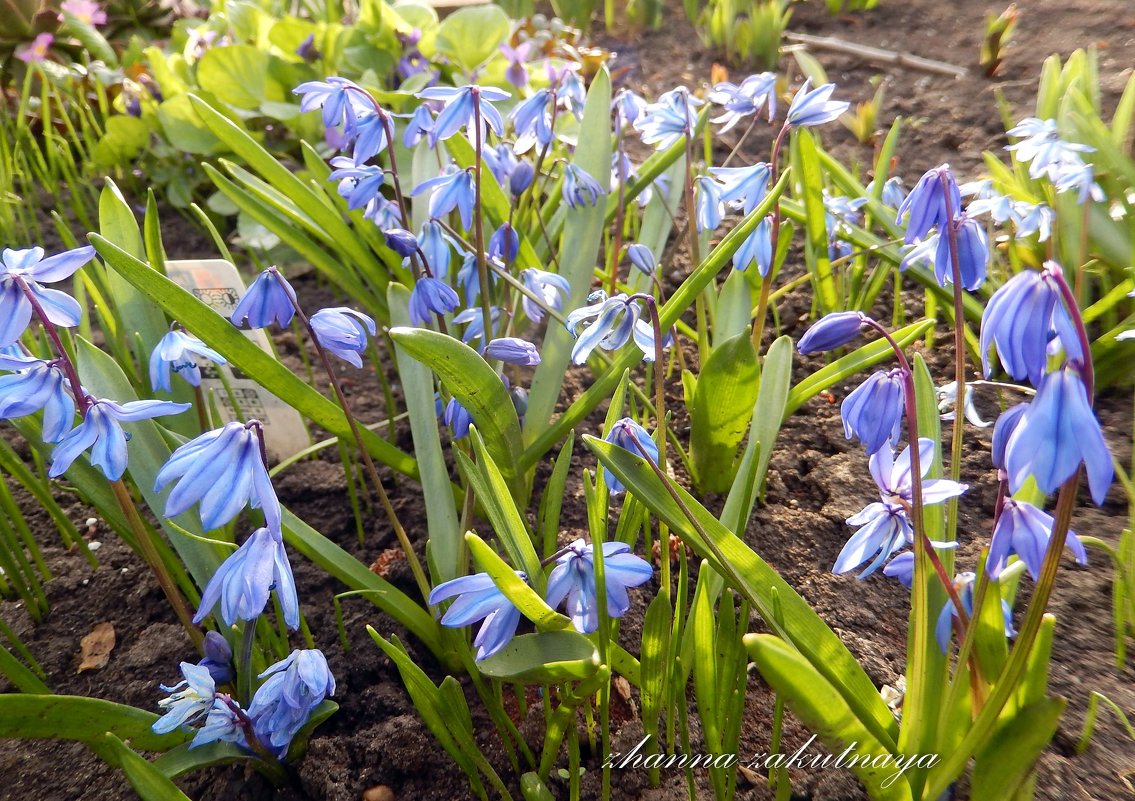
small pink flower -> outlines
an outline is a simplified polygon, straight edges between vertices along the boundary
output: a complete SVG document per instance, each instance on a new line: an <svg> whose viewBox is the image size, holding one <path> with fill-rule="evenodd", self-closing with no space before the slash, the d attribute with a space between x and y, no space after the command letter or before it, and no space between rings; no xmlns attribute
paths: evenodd
<svg viewBox="0 0 1135 801"><path fill-rule="evenodd" d="M54 36L49 33L41 33L29 44L17 50L15 56L26 63L41 62L45 61L49 50L54 41Z"/></svg>
<svg viewBox="0 0 1135 801"><path fill-rule="evenodd" d="M94 26L102 25L107 22L107 14L98 3L93 0L66 0L62 4L62 10L66 11L84 23Z"/></svg>

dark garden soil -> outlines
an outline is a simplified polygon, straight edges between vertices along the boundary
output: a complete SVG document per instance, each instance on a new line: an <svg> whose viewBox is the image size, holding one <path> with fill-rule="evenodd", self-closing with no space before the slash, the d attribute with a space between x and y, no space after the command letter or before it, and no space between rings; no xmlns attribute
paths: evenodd
<svg viewBox="0 0 1135 801"><path fill-rule="evenodd" d="M873 91L867 80L881 74L888 87L881 125L900 114L910 120L899 147L898 172L910 183L927 168L948 160L963 178L974 177L982 151L1005 145L995 92L1002 91L1019 118L1029 112L1042 58L1092 44L1099 48L1103 103L1111 110L1135 63L1135 7L1127 0L1024 0L1018 36L999 78L985 79L975 68L985 13L1004 10L981 0L883 2L875 12L832 19L818 2L796 6L792 29L913 53L969 67L971 76L957 80L865 63L855 57L816 53L844 98L867 100ZM343 602L348 651L340 647L331 598L342 586L297 557L294 566L302 605L317 645L325 651L337 681L340 711L319 729L291 787L276 790L238 766L202 772L180 782L190 797L203 801L270 798L322 801L449 801L473 798L464 777L419 720L390 661L373 645L364 627L399 636L435 681L443 676L437 663L392 621L363 599ZM877 686L898 684L903 670L909 597L900 586L879 576L861 582L829 571L849 532L844 520L875 496L860 446L844 441L837 408L853 382L807 404L786 422L771 463L766 501L751 518L744 536L842 637ZM41 536L54 578L46 586L52 611L36 624L17 603L0 603L0 614L32 650L57 692L104 698L156 710L160 682L175 682L178 661L196 658L155 583L132 552L98 524L87 533L101 564L97 570L62 548L47 515L21 496L28 519ZM1057 736L1039 764L1038 797L1055 801L1133 797L1128 775L1135 772L1135 745L1106 710L1088 750L1075 754L1090 692L1098 691L1135 714L1135 668L1115 668L1111 619L1111 569L1104 556L1094 551L1086 569L1066 561L1051 608L1058 621L1050 688L1069 702ZM282 501L317 529L412 595L413 582L380 509L369 513L361 545L334 449L289 469L275 482ZM78 744L2 741L0 747L0 801L114 801L135 797L123 778ZM654 96L680 82L695 86L706 81L713 63L678 10L658 33L602 33L599 43L616 51L616 79ZM988 430L968 443L962 476L972 487L962 503L960 564L972 565L989 534L996 480L988 461ZM747 754L768 751L773 696L754 672L750 680L741 751ZM847 771L793 772L793 798L840 801L866 797ZM1102 396L1099 413L1110 445L1124 463L1131 463L1131 400L1127 391ZM1124 525L1125 507L1118 488L1099 510L1084 496L1074 528L1114 544ZM615 799L685 799L685 777L675 770L654 790L639 771L614 772ZM78 673L79 640L101 621L112 623L118 641L105 668ZM384 472L396 510L420 549L425 523L418 487ZM367 423L385 419L382 395L373 375L344 369L352 406ZM171 216L165 247L173 259L213 253L207 239ZM785 296L778 310L784 332L798 337L810 322L806 288ZM581 486L576 482L565 500L561 537L569 541L587 530ZM637 591L621 630L623 644L637 652L644 608L657 586ZM834 124L824 138L844 160L870 164L872 152ZM331 304L337 293L307 276L296 287L311 308ZM486 720L478 720L479 738L502 777L512 774ZM624 711L614 750L627 750L641 739L641 726ZM585 753L584 799L598 797L598 759ZM91 511L59 488L60 501L81 531ZM773 798L765 782L741 778L738 799ZM809 738L805 729L789 716L784 746L793 751ZM298 373L302 371L296 340L283 334L276 345ZM567 375L565 403L586 388L589 376L578 368ZM950 372L948 348L926 354L943 383ZM766 152L768 138L754 135L741 153L756 161ZM532 716L520 726L534 744L542 741L539 718ZM689 259L680 251L666 260L678 281ZM574 474L595 464L584 448L576 448ZM821 364L804 358L795 365L798 379ZM996 398L978 397L987 419L996 414ZM398 446L411 448L408 426L397 425ZM600 410L579 431L597 433ZM669 386L675 410L680 406L680 384ZM713 797L707 783L699 779L699 797ZM710 496L705 504L717 512L724 499ZM2 430L17 448L25 447L9 428ZM552 784L557 797L567 798L566 784ZM548 473L538 471L537 491Z"/></svg>

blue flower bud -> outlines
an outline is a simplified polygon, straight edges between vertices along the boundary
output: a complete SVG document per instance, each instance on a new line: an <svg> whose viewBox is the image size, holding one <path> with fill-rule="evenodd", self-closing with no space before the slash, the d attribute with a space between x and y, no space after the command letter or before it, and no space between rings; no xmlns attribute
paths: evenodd
<svg viewBox="0 0 1135 801"><path fill-rule="evenodd" d="M855 311L829 313L812 325L799 341L797 346L800 353L805 355L832 350L852 342L860 335L866 318L861 312Z"/></svg>

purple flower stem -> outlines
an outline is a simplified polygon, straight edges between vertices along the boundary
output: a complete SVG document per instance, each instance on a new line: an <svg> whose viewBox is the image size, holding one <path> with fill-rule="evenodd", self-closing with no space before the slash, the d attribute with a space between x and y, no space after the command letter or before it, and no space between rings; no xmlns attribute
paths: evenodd
<svg viewBox="0 0 1135 801"><path fill-rule="evenodd" d="M149 566L182 625L199 651L203 648L204 635L192 621L193 612L162 559L151 537L151 533L144 523L124 482L120 479L110 483L114 495L133 532L140 554ZM14 275L14 280L29 302L57 353L57 362L62 368L70 384L80 416L85 417L91 405L91 400L82 387L76 368L62 342L55 324L49 320L41 305L22 276Z"/></svg>
<svg viewBox="0 0 1135 801"><path fill-rule="evenodd" d="M295 297L288 293L297 316L315 347L318 355L346 419L363 461L365 470L379 498L385 513L392 527L427 604L430 591L430 586L417 556L383 486L379 475L369 452L364 444L358 424L350 408L329 358L311 324ZM270 268L274 277L283 285L283 279L274 268Z"/></svg>
<svg viewBox="0 0 1135 801"><path fill-rule="evenodd" d="M966 363L965 323L962 279L956 229L953 224L955 212L952 206L949 175L943 173L939 178L948 221L945 233L949 240L951 260L954 314L955 378L958 399L965 399ZM960 477L963 448L964 415L955 413L952 429L950 471L950 479L956 482ZM947 501L946 533L952 537L956 536L959 499L954 496Z"/></svg>

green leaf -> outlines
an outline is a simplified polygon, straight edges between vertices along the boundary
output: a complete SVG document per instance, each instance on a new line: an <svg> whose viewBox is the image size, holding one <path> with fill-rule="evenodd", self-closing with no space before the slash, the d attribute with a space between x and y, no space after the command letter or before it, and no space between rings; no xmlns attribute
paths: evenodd
<svg viewBox="0 0 1135 801"><path fill-rule="evenodd" d="M214 95L221 101L242 109L257 109L265 98L268 75L268 54L255 46L248 44L234 44L224 47L208 48L197 63L197 80L202 89Z"/></svg>
<svg viewBox="0 0 1135 801"><path fill-rule="evenodd" d="M564 309L575 309L583 305L589 292L597 255L600 251L605 221L605 205L601 199L594 207L565 208L564 224L559 253L559 274L568 280L571 288ZM574 338L563 325L550 325L546 332L541 353L541 363L536 369L529 392L528 408L525 420L525 436L530 439L544 431L560 397L563 380L568 369ZM608 72L603 68L596 76L589 89L581 125L579 143L572 162L591 176L609 175L611 160L611 136L610 119L611 85Z"/></svg>
<svg viewBox="0 0 1135 801"><path fill-rule="evenodd" d="M430 368L413 358L396 344L395 351L399 380L402 385L425 502L430 559L436 570L435 583L442 583L463 574L466 559L464 543L439 434L439 428L434 406L435 386ZM401 284L388 285L387 297L391 321L395 326L410 326L409 301L411 292Z"/></svg>
<svg viewBox="0 0 1135 801"><path fill-rule="evenodd" d="M232 743L222 742L213 742L193 748L187 742L176 746L160 756L151 764L166 777L172 779L203 768L253 760L255 757L247 751Z"/></svg>
<svg viewBox="0 0 1135 801"><path fill-rule="evenodd" d="M642 719L644 731L657 739L667 676L670 671L670 664L667 658L669 653L673 614L669 596L665 594L658 594L647 607L642 634L640 672L641 687Z"/></svg>
<svg viewBox="0 0 1135 801"><path fill-rule="evenodd" d="M840 305L829 255L827 224L822 192L824 182L815 141L810 131L801 128L794 138L794 150L797 157L797 195L803 198L805 214L804 218L806 238L805 255L819 309L824 313L838 309Z"/></svg>
<svg viewBox="0 0 1135 801"><path fill-rule="evenodd" d="M587 637L573 630L561 630L516 636L502 650L477 664L481 673L495 679L541 684L554 684L585 679L595 674L600 664L598 649Z"/></svg>
<svg viewBox="0 0 1135 801"><path fill-rule="evenodd" d="M1055 734L1060 718L1067 703L1065 699L1043 699L1021 709L1011 719L996 730L985 747L977 755L972 773L971 797L975 799L1011 799L1029 776L1036 762Z"/></svg>
<svg viewBox="0 0 1135 801"><path fill-rule="evenodd" d="M142 119L127 115L115 115L107 119L104 133L92 152L92 159L96 165L103 167L124 166L132 164L149 142L150 129L146 122Z"/></svg>
<svg viewBox="0 0 1135 801"><path fill-rule="evenodd" d="M92 745L101 756L124 773L129 782L142 801L191 801L182 791L153 764L125 745L123 741L111 733L106 733L100 743L96 746Z"/></svg>
<svg viewBox="0 0 1135 801"><path fill-rule="evenodd" d="M92 235L91 240L106 263L121 274L142 293L153 300L188 330L217 350L236 368L251 376L262 386L317 424L344 440L353 439L350 427L341 409L308 385L304 381L246 337L226 319L190 293L100 236ZM366 428L362 428L361 433L364 444L373 457L401 473L417 479L417 466L413 459Z"/></svg>
<svg viewBox="0 0 1135 801"><path fill-rule="evenodd" d="M840 753L850 745L855 756L863 757L869 755L874 759L895 756L891 746L879 740L873 731L865 726L854 710L847 705L846 700L821 672L800 653L776 636L764 634L750 634L743 637L745 646L764 679L784 700L793 713L835 753ZM911 791L905 777L893 763L878 768L858 761L852 770L864 785L872 801L910 801ZM984 798L1002 798L1007 796L974 796Z"/></svg>
<svg viewBox="0 0 1135 801"><path fill-rule="evenodd" d="M691 421L690 452L698 485L702 491L721 493L728 491L736 474L734 465L739 445L744 437L757 399L761 370L747 329L713 349L698 378L692 401L688 404Z"/></svg>
<svg viewBox="0 0 1135 801"><path fill-rule="evenodd" d="M437 31L436 45L439 52L449 56L469 74L493 56L509 34L511 23L507 14L496 4L461 7L445 18Z"/></svg>
<svg viewBox="0 0 1135 801"><path fill-rule="evenodd" d="M221 141L204 123L192 105L188 95L178 94L162 102L158 108L157 115L166 139L175 150L198 155L209 155L220 149Z"/></svg>
<svg viewBox="0 0 1135 801"><path fill-rule="evenodd" d="M500 377L477 351L457 339L428 329L404 327L395 327L389 333L397 347L434 371L449 390L466 409L483 435L488 452L492 455L513 492L513 498L522 498L524 494L517 467L521 451L520 426L515 409Z"/></svg>
<svg viewBox="0 0 1135 801"><path fill-rule="evenodd" d="M645 461L628 451L593 437L585 437L585 443L599 458L657 518L664 522L753 606L776 633L796 647L840 694L848 705L878 740L892 747L897 728L894 718L867 675L844 644L815 611L780 575L688 493L669 478L664 482Z"/></svg>
<svg viewBox="0 0 1135 801"><path fill-rule="evenodd" d="M0 676L4 677L21 693L51 695L51 690L34 672L21 662L5 646L0 646Z"/></svg>
<svg viewBox="0 0 1135 801"><path fill-rule="evenodd" d="M163 752L190 739L191 733L178 730L162 735L155 734L151 728L160 716L141 709L100 699L60 695L0 694L0 738L74 740L97 745L106 733L110 732L143 750Z"/></svg>
<svg viewBox="0 0 1135 801"><path fill-rule="evenodd" d="M569 628L571 623L570 619L552 609L532 587L517 575L516 571L503 560L474 531L466 532L466 540L477 566L489 575L508 600L541 631L555 631Z"/></svg>

